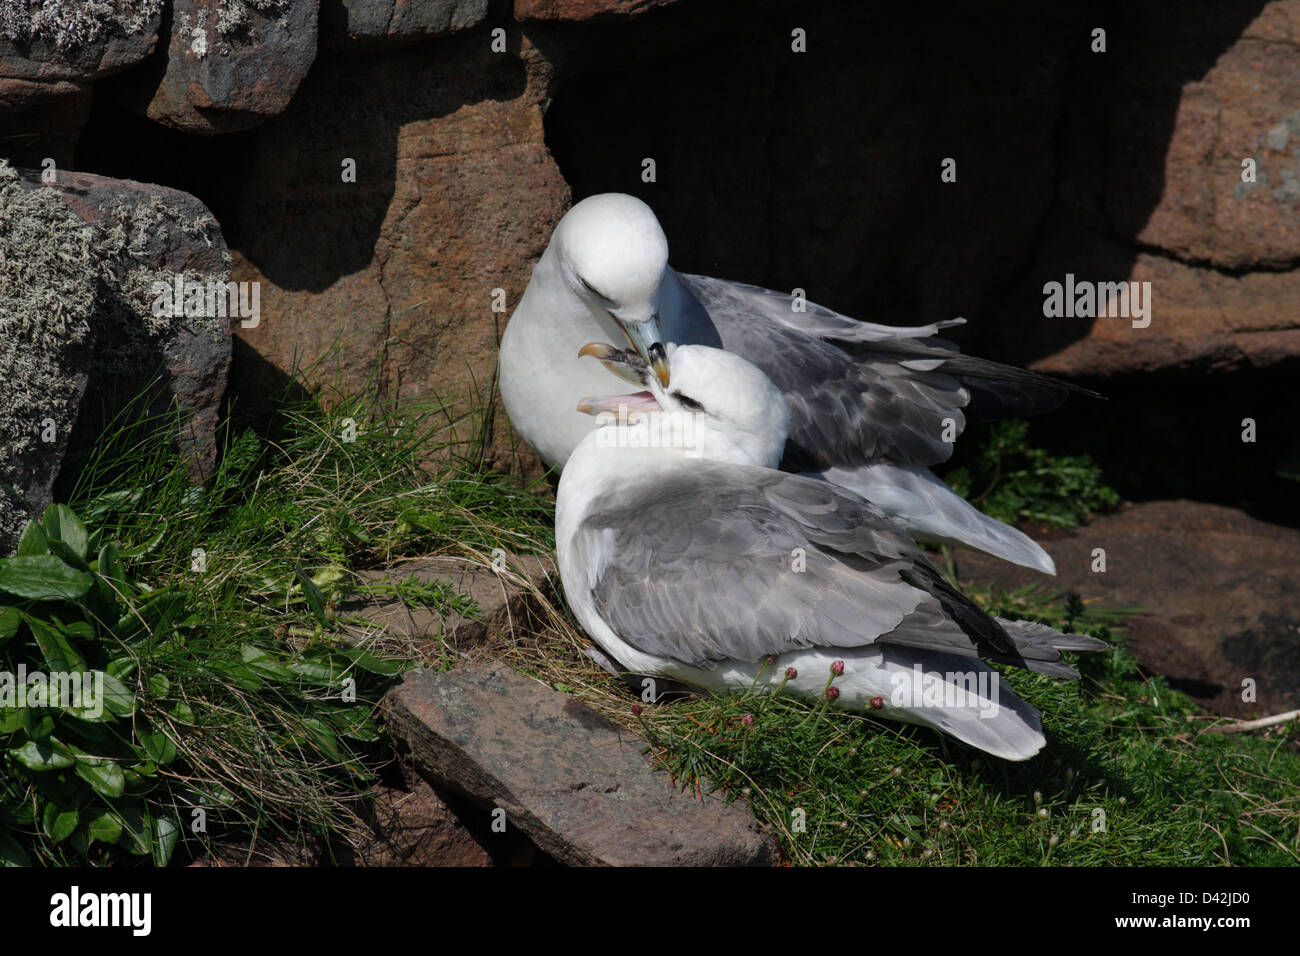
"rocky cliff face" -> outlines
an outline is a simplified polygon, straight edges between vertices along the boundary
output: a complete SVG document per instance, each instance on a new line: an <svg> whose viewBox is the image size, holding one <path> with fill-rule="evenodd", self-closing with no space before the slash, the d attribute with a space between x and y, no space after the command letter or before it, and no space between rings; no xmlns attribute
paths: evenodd
<svg viewBox="0 0 1300 956"><path fill-rule="evenodd" d="M641 195L661 214L677 267L808 292L809 297L861 318L910 323L967 315L960 339L968 349L1149 396L1123 412L1148 441L1162 429L1160 395L1214 395L1184 387L1191 375L1246 396L1234 420L1253 414L1272 436L1300 438L1300 431L1248 385L1291 373L1300 358L1300 0L1116 4L1089 12L1026 0L894 10L758 0L741 17L719 0L322 0L162 0L119 8L85 1L0 3L0 150L18 167L84 171L186 190L211 209L232 252L231 277L260 287L261 320L235 328L233 394L252 407L298 364L351 389L369 384L391 398L441 397L461 420L493 389L495 342L557 220L573 198L612 188ZM1044 290L1123 282L1133 298L1108 313L1074 300L1054 314ZM501 467L536 467L515 445L498 407L489 452Z"/></svg>
<svg viewBox="0 0 1300 956"><path fill-rule="evenodd" d="M1300 353L1300 88L1300 1L1122 5L1093 14L1011 0L972 12L878 11L762 0L739 21L717 2L516 2L511 12L485 0L284 2L280 0L185 0L141 5L135 16L96 17L101 5L61 0L57 19L48 4L8 3L0 31L0 97L15 163L70 165L187 188L217 209L239 279L262 282L265 320L240 335L236 388L253 397L273 378L344 343L333 364L348 384L373 379L390 395L442 394L460 409L491 385L495 339L554 223L573 196L611 188L641 194L661 213L678 266L791 288L852 314L890 322L969 316L965 345L1070 376L1278 368ZM1136 329L1128 315L1044 315L1044 285L1073 281L1150 283L1150 325ZM89 117L91 88L100 96L76 156L71 148ZM955 160L951 182L940 177L944 159ZM494 447L503 457L509 444L501 427Z"/></svg>

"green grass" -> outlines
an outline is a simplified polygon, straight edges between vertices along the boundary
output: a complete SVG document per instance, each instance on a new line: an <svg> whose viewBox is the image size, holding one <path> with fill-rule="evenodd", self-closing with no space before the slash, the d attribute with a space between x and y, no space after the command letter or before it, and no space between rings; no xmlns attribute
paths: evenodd
<svg viewBox="0 0 1300 956"><path fill-rule="evenodd" d="M196 489L169 438L175 423L128 411L109 428L67 499L101 542L116 541L130 582L177 595L176 606L146 639L95 624L109 659L128 649L139 661L129 676L137 700L133 746L162 731L177 750L134 794L157 814L183 826L176 859L203 855L206 843L273 842L327 855L366 816L365 793L390 755L371 709L403 664L386 663L390 645L357 646L339 606L364 588L357 572L416 555L548 552L553 546L551 497L483 470L483 420L457 420L438 403L404 407L330 394L327 413L314 401L284 398L273 436L225 422L216 474ZM481 647L647 737L650 754L681 786L746 796L792 864L1025 865L1294 864L1300 861L1300 761L1295 724L1256 734L1205 733L1216 722L1160 679L1141 676L1116 627L1117 614L1031 589L1004 593L964 586L988 610L1103 636L1112 650L1080 659L1083 680L1072 684L1004 668L1009 686L1044 712L1049 746L1033 760L1019 765L987 757L928 731L782 697L696 697L632 712L632 693L579 654L587 641L554 595L540 594L532 628ZM1089 510L1110 500L1096 471L1027 452L1013 429L993 456L987 497L1023 514L1077 521L1083 513L1060 505L1080 488ZM82 848L32 810L43 797L29 776L11 774L0 792L0 825L34 862L119 862L143 851L128 841L97 840ZM398 580L385 588L408 603L474 615L469 600L445 587ZM96 792L72 797L88 819L114 804ZM445 646L418 663L446 668L466 649ZM337 683L348 675L358 680L358 704L341 706ZM6 668L36 646L16 638L3 648ZM196 806L208 812L208 833L194 835L187 825ZM996 497L1005 479L1018 489L1004 499ZM1032 480L1050 484L1035 504Z"/></svg>
<svg viewBox="0 0 1300 956"><path fill-rule="evenodd" d="M152 850L157 863L171 856L172 845L119 834L112 826L142 812L169 835L182 828L178 858L203 855L205 845L275 844L281 853L319 859L357 830L366 812L362 796L388 755L372 710L405 661L393 662L387 646L359 646L338 605L361 592L474 616L477 611L463 594L411 579L373 587L356 573L409 556L526 551L547 545L551 516L546 499L482 472L480 422L456 421L436 402L396 409L377 402L336 397L327 413L314 401L284 398L274 437L222 424L219 464L210 479L195 488L172 440L178 421L145 413L142 398L129 406L107 427L67 498L92 533L91 560L101 544L113 543L123 562L113 614L81 597L61 608L0 593L0 605L14 604L34 618L59 614L89 621L76 632L89 668L116 661L135 698L128 727L109 745L52 708L42 713L53 722L14 728L0 791L0 844L1 856L41 863L110 862ZM78 765L116 758L127 773L127 789L86 786L69 768L23 766L15 756L26 741L46 745L51 737L78 753ZM0 646L0 669L51 667L34 623ZM165 761L150 762L144 747L156 738L175 745ZM108 584L107 559L86 565L96 581ZM197 809L205 815L206 831L193 833ZM436 468L420 464L430 454L443 456ZM354 681L356 701L342 699Z"/></svg>
<svg viewBox="0 0 1300 956"><path fill-rule="evenodd" d="M974 596L998 614L1039 620L1107 638L1112 650L1079 659L1084 678L1075 684L1002 667L1010 688L1043 711L1048 746L1030 762L1012 763L983 755L927 730L825 709L795 699L737 694L645 709L638 720L658 759L683 784L699 788L707 780L731 795L744 794L794 864L995 865L1294 865L1300 862L1300 767L1296 722L1264 737L1204 732L1214 722L1161 678L1142 679L1106 613L1086 613L1076 599L1063 605L1042 592L983 592Z"/></svg>

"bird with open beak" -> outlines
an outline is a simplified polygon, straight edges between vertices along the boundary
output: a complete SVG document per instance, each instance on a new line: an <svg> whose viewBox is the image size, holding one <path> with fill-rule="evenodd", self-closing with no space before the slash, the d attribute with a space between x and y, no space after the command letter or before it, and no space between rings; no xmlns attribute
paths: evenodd
<svg viewBox="0 0 1300 956"><path fill-rule="evenodd" d="M992 661L1069 679L1078 677L1061 652L1101 650L1102 641L1036 624L992 618L952 586L897 524L866 500L829 482L776 470L790 419L785 397L757 367L734 354L704 346L680 346L668 351L671 385L666 388L638 353L594 342L579 351L643 391L583 398L577 406L588 415L612 414L576 447L559 482L556 507L557 563L567 601L588 635L627 672L665 677L713 691L738 690L791 693L930 727L1004 759L1025 760L1045 746L1038 711L1004 687ZM691 428L662 428L664 422L690 422ZM630 440L608 440L624 430Z"/></svg>
<svg viewBox="0 0 1300 956"><path fill-rule="evenodd" d="M928 469L948 458L968 416L993 418L1031 414L1057 406L1076 387L1032 372L965 355L935 334L959 319L906 328L861 322L792 295L721 279L683 274L669 267L667 240L651 208L631 195L607 194L582 199L561 220L501 338L499 388L514 427L549 465L561 466L596 423L576 410L577 399L603 390L601 366L578 355L590 341L626 342L664 389L670 387L669 348L701 345L725 351L755 365L787 399L790 421L780 467L846 487L878 505L918 540L971 547L1052 574L1052 558L1024 533L978 511Z"/></svg>

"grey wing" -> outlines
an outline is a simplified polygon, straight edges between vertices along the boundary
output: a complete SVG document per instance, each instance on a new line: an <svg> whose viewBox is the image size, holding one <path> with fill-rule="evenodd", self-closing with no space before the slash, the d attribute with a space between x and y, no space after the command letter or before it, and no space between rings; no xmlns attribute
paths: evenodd
<svg viewBox="0 0 1300 956"><path fill-rule="evenodd" d="M756 661L767 655L816 646L858 647L895 628L923 597L898 577L910 559L902 552L915 547L865 501L836 494L829 484L769 470L698 463L687 473L594 502L574 538L575 552L588 573L594 606L622 640L646 653L704 667L725 659ZM853 566L808 535L809 506L826 530L823 537L864 552L852 556ZM780 493L787 480L806 482L822 492L815 503ZM876 536L884 547L874 553L869 549Z"/></svg>
<svg viewBox="0 0 1300 956"><path fill-rule="evenodd" d="M964 407L971 396L958 379L938 369L942 360L929 354L899 359L892 350L880 347L930 332L938 326L889 330L904 337L853 336L854 321L810 302L804 315L790 310L790 297L759 288L706 277L682 275L682 279L707 310L723 346L758 366L784 393L792 414L784 468L801 471L857 466L879 462L934 464L950 458L953 438L965 427ZM942 351L947 344L938 339L923 339Z"/></svg>
<svg viewBox="0 0 1300 956"><path fill-rule="evenodd" d="M880 462L932 465L950 458L952 441L965 427L968 412L983 420L1042 413L1060 405L1070 393L1097 394L1038 373L966 355L935 333L964 319L913 327L894 327L860 322L813 303L805 303L805 312L794 312L791 296L758 287L708 277L679 274L682 281L708 311L722 346L759 366L785 394L792 414L785 468L797 471L849 468Z"/></svg>
<svg viewBox="0 0 1300 956"><path fill-rule="evenodd" d="M801 305L802 311L796 311L792 306L795 296L753 285L700 275L675 273L712 313L715 307L723 311L740 315L760 316L809 335L855 342L902 338L926 338L936 335L939 330L964 324L966 319L956 318L919 326L893 326L870 323L845 316L826 307L805 300Z"/></svg>
<svg viewBox="0 0 1300 956"><path fill-rule="evenodd" d="M575 536L574 547L587 576L595 608L622 640L645 653L704 668L723 660L759 661L764 656L809 647L855 648L878 642L1013 663L1037 669L1061 657L1048 639L1037 634L1028 649L945 581L907 536L867 501L825 482L761 468L698 463L690 471L594 501Z"/></svg>

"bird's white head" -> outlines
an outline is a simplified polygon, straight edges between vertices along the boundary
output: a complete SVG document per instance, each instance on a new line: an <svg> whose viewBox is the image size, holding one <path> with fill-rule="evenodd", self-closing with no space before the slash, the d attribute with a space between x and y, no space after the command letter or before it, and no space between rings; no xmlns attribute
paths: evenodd
<svg viewBox="0 0 1300 956"><path fill-rule="evenodd" d="M588 197L573 206L556 227L551 241L562 277L573 293L594 309L606 311L617 322L638 352L655 370L661 381L667 383L668 375L664 358L663 337L656 308L659 287L668 263L668 247L665 235L650 206L627 194L609 193Z"/></svg>
<svg viewBox="0 0 1300 956"><path fill-rule="evenodd" d="M670 352L671 386L664 386L635 354L595 342L583 348L582 354L598 358L616 375L644 386L648 390L637 394L584 399L578 409L592 414L627 410L647 415L647 426L654 434L688 437L684 451L690 456L777 468L785 446L789 424L789 409L783 394L759 368L735 354L707 346L689 345L676 347ZM676 420L680 427L655 429L655 416Z"/></svg>

